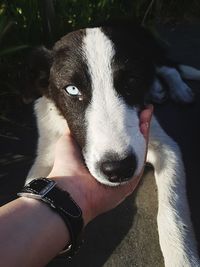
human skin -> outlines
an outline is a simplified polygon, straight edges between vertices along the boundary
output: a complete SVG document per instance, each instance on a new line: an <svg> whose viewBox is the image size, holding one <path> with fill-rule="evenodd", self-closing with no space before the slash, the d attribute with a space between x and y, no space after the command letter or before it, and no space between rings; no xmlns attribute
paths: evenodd
<svg viewBox="0 0 200 267"><path fill-rule="evenodd" d="M67 228L63 220L57 213L53 211L45 204L38 200L21 197L5 205L0 208L0 258L1 266L8 267L39 267L44 266L62 250L70 241L70 236ZM60 188L69 192L71 196L83 211L84 227L97 216L114 208L133 192L139 182L141 175L133 178L129 183L115 187L108 187L101 184L93 178L84 165L79 149L75 141L68 131L65 135L61 137L56 146L55 157L55 161L51 172L48 177L54 180ZM148 144L148 139L149 125L152 113L152 106L150 106L140 113L140 129Z"/></svg>

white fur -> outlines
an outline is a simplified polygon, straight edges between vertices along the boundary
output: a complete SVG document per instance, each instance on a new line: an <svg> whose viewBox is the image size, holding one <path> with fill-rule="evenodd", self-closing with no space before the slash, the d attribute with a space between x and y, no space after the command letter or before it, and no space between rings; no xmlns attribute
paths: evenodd
<svg viewBox="0 0 200 267"><path fill-rule="evenodd" d="M179 68L181 72L181 77L185 79L192 80L200 80L200 70L197 69L193 67L185 65L179 65Z"/></svg>
<svg viewBox="0 0 200 267"><path fill-rule="evenodd" d="M165 265L167 267L195 267L200 266L199 258L197 253L196 244L191 223L189 210L186 193L185 174L181 154L178 146L162 129L154 117L152 120L150 135L149 146L147 157L147 161L153 164L155 171L155 176L158 189L158 214L157 219L160 244L164 259Z"/></svg>
<svg viewBox="0 0 200 267"><path fill-rule="evenodd" d="M88 108L86 114L87 131L86 136L86 140L87 142L84 154L85 159L90 171L95 178L105 184L114 185L118 184L111 183L106 179L96 166L96 163L103 159L106 153L111 151L119 155L122 159L126 157L126 153L132 149L137 159L137 168L135 173L136 175L141 172L145 155L145 144L143 136L140 131L138 117L136 109L128 107L123 100L123 99L118 96L113 84L113 76L111 64L115 51L112 43L99 28L86 29L86 36L83 41L84 45L83 47L88 68L92 82L92 96L91 103Z"/></svg>
<svg viewBox="0 0 200 267"><path fill-rule="evenodd" d="M26 183L30 182L33 179L37 177L44 177L48 176L48 175L51 170L53 165L55 148L55 144L59 137L64 134L67 128L67 123L65 119L61 116L55 106L50 100L45 97L40 97L35 103L35 112L37 121L39 140L38 138L37 152L37 156L33 165L28 174L27 178Z"/></svg>
<svg viewBox="0 0 200 267"><path fill-rule="evenodd" d="M93 175L101 182L106 183L106 181L99 176L94 166L95 161L100 159L107 150L112 150L122 154L131 146L141 161L137 171L138 173L144 158L144 141L140 134L138 117L135 109L128 108L125 104L123 100L118 97L113 89L113 84L111 72L111 62L114 52L112 44L99 29L87 30L86 40L84 40L85 50L85 54L90 72L92 76L92 100L86 113L87 129L87 148L85 152L86 161ZM199 260L196 249L187 201L185 183L185 174L180 152L177 144L168 136L167 136L153 117L151 128L148 155L147 160L152 163L155 169L155 174L158 191L158 228L160 244L166 267L196 267L200 266ZM46 98L42 97L36 102L35 107L39 132L39 140L36 160L28 176L28 181L36 177L47 176L52 167L54 156L55 142L65 131L67 124L63 117L59 114L54 104ZM173 88L179 78L175 72L171 72L173 79L169 78L167 72L162 69L161 72L167 78L168 82Z"/></svg>
<svg viewBox="0 0 200 267"><path fill-rule="evenodd" d="M189 103L193 101L193 95L192 91L188 86L182 79L180 74L179 73L175 68L164 66L157 68L157 73L165 80L168 85L170 94L173 100L177 101L178 102L182 102Z"/></svg>
<svg viewBox="0 0 200 267"><path fill-rule="evenodd" d="M196 250L196 246L191 223L186 194L185 179L185 174L180 152L178 146L162 129L153 116L151 125L147 161L154 165L156 181L158 189L158 218L157 218L159 238L160 244L166 267L196 267L200 266L198 255ZM44 97L36 101L36 109L35 107L40 136L38 146L38 155L34 164L29 174L29 181L35 177L47 176L53 165L54 145L58 138L65 132L66 126L66 122L58 113L53 103L52 103ZM113 142L111 138L109 142Z"/></svg>

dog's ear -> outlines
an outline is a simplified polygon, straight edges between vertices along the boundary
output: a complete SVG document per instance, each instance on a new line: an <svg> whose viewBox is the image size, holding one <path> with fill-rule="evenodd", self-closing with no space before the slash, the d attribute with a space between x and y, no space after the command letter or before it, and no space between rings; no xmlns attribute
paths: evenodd
<svg viewBox="0 0 200 267"><path fill-rule="evenodd" d="M145 45L146 43L146 48L151 56L155 64L163 64L163 62L167 55L167 44L161 38L157 33L150 29L147 29L143 28L145 32L146 36Z"/></svg>
<svg viewBox="0 0 200 267"><path fill-rule="evenodd" d="M36 99L36 98L40 97L46 93L48 88L49 80L50 69L53 61L53 52L44 47L39 47L35 49L34 49L31 54L28 60L26 72L26 76L24 89L23 96L24 102L29 103Z"/></svg>

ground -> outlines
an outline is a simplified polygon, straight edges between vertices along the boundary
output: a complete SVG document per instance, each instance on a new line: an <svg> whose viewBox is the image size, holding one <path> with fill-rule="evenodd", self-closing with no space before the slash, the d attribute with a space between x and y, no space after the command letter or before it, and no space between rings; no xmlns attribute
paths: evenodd
<svg viewBox="0 0 200 267"><path fill-rule="evenodd" d="M141 183L137 191L116 209L111 212L101 216L91 223L87 228L84 237L85 241L79 253L70 262L64 258L55 258L47 267L69 266L74 267L84 266L91 267L119 267L126 266L130 267L134 266L145 267L159 267L163 266L162 256L159 247L156 222L157 204L157 191L152 169L147 168L144 175ZM9 120L1 117L0 140L1 147L0 156L0 203L1 205L16 197L16 193L22 186L27 172L31 165L35 151L37 134L31 105L23 106L16 108L14 104ZM169 135L173 137L178 143L182 151L187 175L187 187L192 219L197 239L200 244L200 214L199 210L200 196L199 192L200 184L199 174L200 128L199 122L200 112L200 82L192 82L190 84L196 94L196 100L194 104L187 106L178 105L169 101L162 105L155 107L155 112L158 116L160 122ZM179 25L175 27L169 26L158 27L160 33L170 45L170 53L173 58L187 64L200 68L200 44L199 25Z"/></svg>

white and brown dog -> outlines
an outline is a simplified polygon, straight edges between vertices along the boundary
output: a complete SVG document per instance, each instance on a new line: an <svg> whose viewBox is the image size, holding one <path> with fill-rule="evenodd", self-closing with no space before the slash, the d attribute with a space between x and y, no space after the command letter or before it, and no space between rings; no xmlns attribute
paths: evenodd
<svg viewBox="0 0 200 267"><path fill-rule="evenodd" d="M167 61L162 50L147 31L138 26L106 25L101 27L83 29L70 33L57 42L51 51L44 48L38 49L33 58L32 79L32 86L40 90L41 96L35 103L35 109L39 134L37 157L28 175L27 182L36 177L45 177L50 173L54 159L53 151L56 141L64 133L67 124L80 146L85 162L90 172L99 182L109 186L114 186L127 182L141 171L145 155L145 142L139 127L139 114L150 95L155 101L160 101L166 96L163 87L163 81L168 87L171 97L177 101L186 102L192 101L192 91L181 79L200 79L200 71L188 66L181 65L176 68ZM185 174L180 151L178 146L161 128L154 116L151 125L147 161L153 165L158 189L158 213L157 220L160 245L166 267L193 267L200 266L191 222L186 193Z"/></svg>

